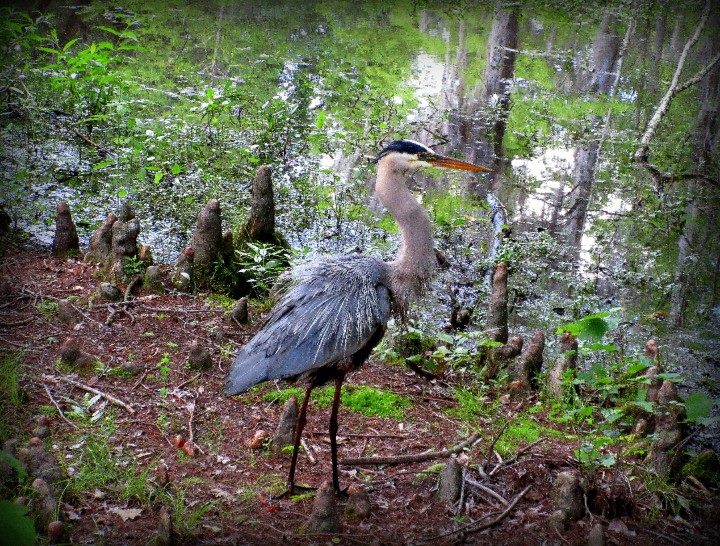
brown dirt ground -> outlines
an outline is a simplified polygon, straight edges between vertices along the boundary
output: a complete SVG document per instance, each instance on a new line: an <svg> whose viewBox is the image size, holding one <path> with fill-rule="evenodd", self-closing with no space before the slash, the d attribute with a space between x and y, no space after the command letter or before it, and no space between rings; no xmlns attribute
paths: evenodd
<svg viewBox="0 0 720 546"><path fill-rule="evenodd" d="M141 467L167 465L170 482L184 487L191 512L207 500L215 502L184 543L221 544L332 544L458 543L537 544L585 544L587 534L594 523L614 524L607 537L612 544L717 543L717 518L695 516L646 518L651 499L638 480L626 481L618 471L598 472L594 478L595 491L625 488L617 497L599 494L589 499L591 512L561 536L548 525L551 483L558 471L579 467L572 456L576 441L555 437L526 451L515 463L503 466L486 484L511 500L529 484L532 489L499 524L481 532L440 536L467 522L502 512L500 504L468 488L466 510L460 518L435 497L436 478L417 474L437 461L398 466L341 469L341 484L365 484L374 507L370 518L361 523L343 517L340 535L310 535L305 528L313 500L274 500L270 493L284 483L290 456L249 449L245 443L259 429L273 432L282 406L262 401L262 394L277 387L272 383L244 396L226 398L220 393L233 351L250 337L260 320L255 312L251 326L242 327L223 321L223 310L208 303L204 297L170 292L158 297L139 291L128 315L120 312L110 327L101 326L111 311L107 304L86 304L99 283L98 267L78 261L54 259L41 249L9 247L0 265L0 350L24 351L24 386L29 400L20 411L21 437L27 439L38 406L51 404L42 385L42 374L59 374L55 367L60 343L70 337L110 368L128 367L135 375L125 378L104 374L80 377L79 381L121 398L135 409L134 415L115 407L116 433L108 439L118 457L130 457ZM468 433L465 425L448 416L445 410L455 405L447 385L433 385L408 370L371 361L348 379L350 383L387 388L411 398L414 404L405 421L367 417L340 409L340 457L375 454L398 455L453 446ZM159 507L120 502L110 487L103 491L91 491L63 500L63 518L70 523L72 543L144 544L152 539L157 528ZM313 466L304 454L299 455L298 482L317 485L330 477L329 445L326 433L328 410L311 407L305 437L318 458ZM41 316L36 306L41 298L67 298L73 295L86 316L75 328ZM79 433L57 416L52 421L51 449L62 465L73 465ZM200 374L185 367L190 344L196 340L213 352L214 367ZM187 458L170 443L175 433L188 437L189 400L197 401L192 423L195 440L203 452ZM490 422L483 424L483 440L468 452L467 472L478 480L477 464L483 461L496 427ZM65 397L79 400L84 392L67 385L46 382L66 411ZM168 352L173 360L167 382L153 378L162 354ZM143 508L138 518L124 522L111 508ZM519 402L505 401L504 415L516 412L533 398ZM168 415L170 426L164 433L157 424L160 414ZM163 399L157 391L164 386L170 391Z"/></svg>

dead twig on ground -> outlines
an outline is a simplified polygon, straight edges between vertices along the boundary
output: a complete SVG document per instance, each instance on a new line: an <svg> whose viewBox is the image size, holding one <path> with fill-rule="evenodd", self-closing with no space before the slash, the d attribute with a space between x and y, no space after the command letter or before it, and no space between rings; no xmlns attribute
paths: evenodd
<svg viewBox="0 0 720 546"><path fill-rule="evenodd" d="M484 470L490 462L491 455L494 453L494 448L497 442L501 437L505 431L509 426L509 421L506 421L500 430L495 436L490 444L486 453L484 461L481 466Z"/></svg>
<svg viewBox="0 0 720 546"><path fill-rule="evenodd" d="M493 497L506 507L510 503L501 495L489 487L473 479L468 476L465 476L465 481L470 485Z"/></svg>
<svg viewBox="0 0 720 546"><path fill-rule="evenodd" d="M315 465L317 462L317 460L313 454L311 449L305 438L301 438L301 445L303 448L304 452L306 455L311 464Z"/></svg>
<svg viewBox="0 0 720 546"><path fill-rule="evenodd" d="M112 307L110 313L105 321L105 326L110 326L115 318L116 314L119 312L124 312L130 318L132 323L134 323L135 319L133 315L129 312L128 308L135 303L132 297L132 292L135 288L142 280L142 276L138 275L128 284L124 292L123 301L116 304Z"/></svg>
<svg viewBox="0 0 720 546"><path fill-rule="evenodd" d="M56 408L60 416L63 420L74 428L78 428L78 426L67 418L56 400L53 396L48 386L44 382L42 385L46 392L48 397L52 403Z"/></svg>
<svg viewBox="0 0 720 546"><path fill-rule="evenodd" d="M5 321L7 322L0 323L0 327L3 328L10 328L25 325L30 323L35 320L35 317L29 317L20 321L10 322Z"/></svg>
<svg viewBox="0 0 720 546"><path fill-rule="evenodd" d="M454 530L434 536L423 542L430 543L434 543L443 538L460 533L466 534L475 533L487 529L496 525L502 521L514 508L519 501L525 496L532 486L528 486L521 491L505 509L505 510L491 520L485 523L481 523L473 522L460 527Z"/></svg>
<svg viewBox="0 0 720 546"><path fill-rule="evenodd" d="M22 293L31 296L37 300L38 298L59 301L64 298L59 298L55 296L34 292L24 285L21 290ZM71 307L77 312L85 319L96 324L102 328L106 330L106 325L90 316L72 302L69 302Z"/></svg>
<svg viewBox="0 0 720 546"><path fill-rule="evenodd" d="M129 392L131 392L135 390L144 380L150 371L148 367L141 375L138 380L134 383Z"/></svg>
<svg viewBox="0 0 720 546"><path fill-rule="evenodd" d="M189 379L186 380L182 382L175 387L173 388L178 390L191 383L198 379L201 375L201 373L200 372L195 375Z"/></svg>
<svg viewBox="0 0 720 546"><path fill-rule="evenodd" d="M515 463L519 458L521 456L526 453L535 446L545 441L547 439L543 437L534 442L533 442L522 448L512 457L506 461L501 464L497 465L492 471L487 474L488 477L493 477L500 468L507 467Z"/></svg>
<svg viewBox="0 0 720 546"><path fill-rule="evenodd" d="M116 397L93 387L84 384L72 379L64 377L59 377L48 375L43 375L43 379L55 383L63 382L104 398L113 404L121 407L133 415L136 411L128 404Z"/></svg>
<svg viewBox="0 0 720 546"><path fill-rule="evenodd" d="M30 343L24 344L5 338L0 336L0 341L9 345L17 347L25 351L36 352L40 352L39 349L33 347ZM46 344L43 348L48 346Z"/></svg>
<svg viewBox="0 0 720 546"><path fill-rule="evenodd" d="M404 439L408 438L408 435L390 434L384 434L376 433L372 434L368 433L339 433L338 436L346 437L351 438L381 438L400 439ZM321 431L313 430L310 434L315 435L327 436L330 434L326 431Z"/></svg>
<svg viewBox="0 0 720 546"><path fill-rule="evenodd" d="M407 464L445 458L458 453L467 448L471 447L481 439L480 434L474 434L459 444L451 448L438 451L428 451L423 453L382 457L364 457L340 459L339 464L345 466L382 465L390 465Z"/></svg>

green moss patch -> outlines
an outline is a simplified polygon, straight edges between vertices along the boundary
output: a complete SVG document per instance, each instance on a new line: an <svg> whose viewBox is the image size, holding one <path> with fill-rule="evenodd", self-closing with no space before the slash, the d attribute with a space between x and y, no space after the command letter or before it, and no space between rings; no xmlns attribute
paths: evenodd
<svg viewBox="0 0 720 546"><path fill-rule="evenodd" d="M393 392L366 386L343 386L341 393L341 404L351 411L371 417L381 417L401 420L405 418L405 413L412 405L411 399ZM263 401L270 402L284 403L293 395L300 401L304 395L304 389L297 387L290 387L285 389L271 391L263 395ZM331 405L334 394L334 387L328 386L313 390L311 400L315 406L323 408Z"/></svg>

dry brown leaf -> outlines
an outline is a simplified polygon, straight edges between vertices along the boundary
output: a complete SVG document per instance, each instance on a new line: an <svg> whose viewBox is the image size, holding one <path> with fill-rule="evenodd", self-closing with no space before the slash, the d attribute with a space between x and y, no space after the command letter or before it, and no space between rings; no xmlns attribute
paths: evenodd
<svg viewBox="0 0 720 546"><path fill-rule="evenodd" d="M124 509L115 507L117 508L111 508L109 511L116 514L124 521L133 520L140 516L142 509L134 508L126 508Z"/></svg>

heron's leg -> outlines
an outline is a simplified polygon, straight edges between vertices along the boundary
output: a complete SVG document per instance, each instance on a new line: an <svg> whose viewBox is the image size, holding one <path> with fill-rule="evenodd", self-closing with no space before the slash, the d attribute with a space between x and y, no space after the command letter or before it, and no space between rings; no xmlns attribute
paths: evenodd
<svg viewBox="0 0 720 546"><path fill-rule="evenodd" d="M329 425L329 430L331 450L333 481L333 487L336 492L340 492L338 473L337 452L337 441L336 437L338 429L338 414L341 392L341 387L346 373L342 373L335 378L335 390Z"/></svg>
<svg viewBox="0 0 720 546"><path fill-rule="evenodd" d="M292 495L294 491L294 484L295 472L299 449L302 433L306 423L306 414L311 392L315 386L311 383L307 389L302 404L295 431L294 444L291 463L288 480L288 493Z"/></svg>

